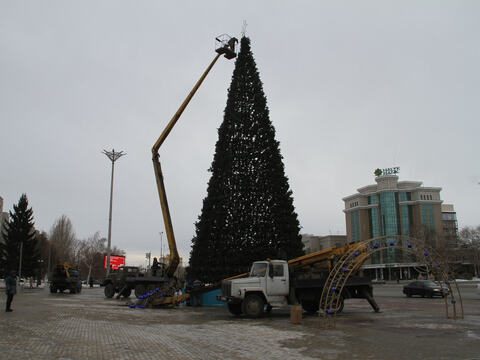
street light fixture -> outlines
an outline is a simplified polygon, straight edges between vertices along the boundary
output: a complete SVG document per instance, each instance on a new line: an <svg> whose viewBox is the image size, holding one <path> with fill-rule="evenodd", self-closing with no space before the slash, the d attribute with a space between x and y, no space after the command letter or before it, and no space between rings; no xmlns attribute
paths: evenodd
<svg viewBox="0 0 480 360"><path fill-rule="evenodd" d="M110 201L109 216L108 236L107 255L107 265L106 274L108 278L110 270L111 240L111 236L112 214L112 209L113 191L114 169L114 165L115 161L119 159L122 155L123 156L127 154L122 151L116 152L113 148L111 152L103 150L102 154L103 153L110 159L112 164L111 181Z"/></svg>

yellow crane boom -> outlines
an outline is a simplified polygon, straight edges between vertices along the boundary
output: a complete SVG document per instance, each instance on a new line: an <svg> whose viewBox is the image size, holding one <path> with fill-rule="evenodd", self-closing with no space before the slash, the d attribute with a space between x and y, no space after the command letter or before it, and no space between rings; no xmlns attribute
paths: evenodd
<svg viewBox="0 0 480 360"><path fill-rule="evenodd" d="M222 54L228 59L236 57L235 50L235 43L238 41L234 38L221 38L217 37L216 40L220 42L220 46L216 50L217 54L174 115L161 134L155 143L152 148L152 158L157 187L163 216L169 249L170 251L168 265L166 271L167 277L172 277L179 263L179 257L170 213L168 203L161 166L159 158L159 149L179 119L185 109L204 80L218 59Z"/></svg>
<svg viewBox="0 0 480 360"><path fill-rule="evenodd" d="M321 266L331 269L333 260L340 257L346 253L353 248L359 250L364 246L363 242L359 242L339 247L332 247L309 254L288 261L289 266L293 268L299 268L307 266L313 266L320 263ZM357 261L356 270L360 267L365 259L361 263Z"/></svg>

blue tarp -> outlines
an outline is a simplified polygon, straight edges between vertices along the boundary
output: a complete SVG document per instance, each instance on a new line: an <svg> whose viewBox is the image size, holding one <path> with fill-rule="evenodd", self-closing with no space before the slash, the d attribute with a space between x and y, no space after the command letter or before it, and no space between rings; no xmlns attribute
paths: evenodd
<svg viewBox="0 0 480 360"><path fill-rule="evenodd" d="M222 290L218 289L217 290L213 290L209 292L207 292L197 296L191 296L189 300L190 300L190 305L193 306L200 306L221 307L225 307L226 303L225 302L221 302L216 300L216 295L220 295ZM197 304L197 297L200 297L200 304Z"/></svg>

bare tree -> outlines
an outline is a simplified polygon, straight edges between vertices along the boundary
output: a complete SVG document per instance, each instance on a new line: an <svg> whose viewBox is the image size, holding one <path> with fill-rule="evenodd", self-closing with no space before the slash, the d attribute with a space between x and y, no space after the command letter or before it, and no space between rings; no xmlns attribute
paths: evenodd
<svg viewBox="0 0 480 360"><path fill-rule="evenodd" d="M104 276L104 263L106 251L106 238L100 237L100 233L96 232L95 234L86 239L78 241L75 252L81 275L87 274L86 279L88 284L91 278L98 279ZM125 255L125 251L114 246L111 253L117 255Z"/></svg>
<svg viewBox="0 0 480 360"><path fill-rule="evenodd" d="M89 237L88 239L79 241L78 252L79 261L78 263L82 268L83 266L88 273L87 278L87 283L88 283L92 274L92 270L95 264L103 253L105 249L105 245L106 239L100 237L100 233L96 232L93 236Z"/></svg>
<svg viewBox="0 0 480 360"><path fill-rule="evenodd" d="M123 256L127 253L125 251L115 246L113 246L111 250L111 254L117 255L119 256ZM105 251L106 253L106 249L105 247Z"/></svg>
<svg viewBox="0 0 480 360"><path fill-rule="evenodd" d="M52 248L52 259L56 262L75 262L75 255L76 239L74 230L72 224L70 220L66 215L62 215L58 220L56 220L50 231L50 235L49 237Z"/></svg>
<svg viewBox="0 0 480 360"><path fill-rule="evenodd" d="M471 257L471 261L474 266L475 277L479 277L480 271L480 226L472 227L467 226L462 228L459 234L460 240L463 246L468 249Z"/></svg>
<svg viewBox="0 0 480 360"><path fill-rule="evenodd" d="M50 245L47 233L43 231L42 232L36 231L37 244L37 248L40 256L39 263L37 278L42 279L47 273L48 269L49 251Z"/></svg>

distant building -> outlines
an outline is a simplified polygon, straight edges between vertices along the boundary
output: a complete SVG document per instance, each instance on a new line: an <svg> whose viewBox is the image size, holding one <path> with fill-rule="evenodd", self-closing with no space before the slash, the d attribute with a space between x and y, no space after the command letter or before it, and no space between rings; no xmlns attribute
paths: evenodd
<svg viewBox="0 0 480 360"><path fill-rule="evenodd" d="M347 245L347 235L338 235L316 236L308 234L302 234L302 241L304 244L304 250L306 254L307 254L322 250L332 247L339 247Z"/></svg>
<svg viewBox="0 0 480 360"><path fill-rule="evenodd" d="M457 220L456 213L452 204L442 204L441 208L442 212L443 233L445 241L445 245L449 248L459 248L458 225Z"/></svg>
<svg viewBox="0 0 480 360"><path fill-rule="evenodd" d="M356 193L344 198L347 242L356 242L382 236L395 235L404 235L414 237L422 237L434 247L441 247L445 245L443 233L444 227L441 208L440 187L424 187L420 181L398 181L398 175L382 175L380 170L380 175L375 178L376 184L368 185L358 189ZM374 270L375 274L371 277L392 279L410 277L410 270L421 265L410 261L404 251L394 248L378 252L372 255L370 264L365 264L364 268ZM393 237L390 241L406 248L405 241Z"/></svg>
<svg viewBox="0 0 480 360"><path fill-rule="evenodd" d="M4 198L0 197L0 243L4 243L3 235L4 225L9 219L9 213L3 211L3 199Z"/></svg>
<svg viewBox="0 0 480 360"><path fill-rule="evenodd" d="M477 262L476 255L471 248L460 242L456 213L452 204L442 204L443 233L446 245L448 248L448 261L452 271L456 273L459 278L465 278L469 279L473 276L478 276L475 265Z"/></svg>

